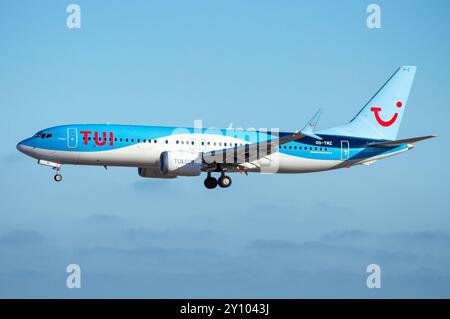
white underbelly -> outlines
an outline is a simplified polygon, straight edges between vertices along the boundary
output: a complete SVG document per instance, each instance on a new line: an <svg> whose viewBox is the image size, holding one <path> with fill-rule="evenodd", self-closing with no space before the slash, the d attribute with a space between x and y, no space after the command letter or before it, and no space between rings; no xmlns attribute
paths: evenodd
<svg viewBox="0 0 450 319"><path fill-rule="evenodd" d="M142 144L137 144L117 149L93 152L58 151L39 149L35 149L36 153L34 157L43 159L62 164L96 165L115 166L146 167L159 167L159 158L164 149L160 148L142 146ZM322 160L306 158L279 153L275 153L252 163L243 164L247 167L249 172L276 173L303 173L327 170L335 168L344 162L340 160Z"/></svg>
<svg viewBox="0 0 450 319"><path fill-rule="evenodd" d="M33 157L50 161L62 164L97 165L114 166L127 166L136 167L157 166L161 150L154 148L153 149L142 147L139 145L132 145L118 149L92 152L63 151L59 151L40 149L33 149Z"/></svg>
<svg viewBox="0 0 450 319"><path fill-rule="evenodd" d="M325 160L313 159L295 156L280 153L276 153L259 160L253 164L252 163L248 165L249 171L256 171L264 173L303 173L327 170L334 168L342 164L343 160Z"/></svg>
<svg viewBox="0 0 450 319"><path fill-rule="evenodd" d="M96 165L119 166L126 166L141 167L158 165L160 151L154 148L150 149L137 144L113 150L94 152L79 152L78 159L78 164L85 165Z"/></svg>

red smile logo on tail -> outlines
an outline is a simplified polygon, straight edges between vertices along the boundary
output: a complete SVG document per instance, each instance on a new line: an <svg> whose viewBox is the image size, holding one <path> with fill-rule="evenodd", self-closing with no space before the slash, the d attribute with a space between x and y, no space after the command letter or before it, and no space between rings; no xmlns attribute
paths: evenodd
<svg viewBox="0 0 450 319"><path fill-rule="evenodd" d="M372 107L370 110L375 113L374 114L375 118L380 125L384 127L388 127L392 125L396 120L398 116L398 114L397 112L393 115L391 119L387 121L382 120L379 113L382 110L381 107ZM400 108L402 107L402 102L400 101L399 100L396 104L397 107Z"/></svg>

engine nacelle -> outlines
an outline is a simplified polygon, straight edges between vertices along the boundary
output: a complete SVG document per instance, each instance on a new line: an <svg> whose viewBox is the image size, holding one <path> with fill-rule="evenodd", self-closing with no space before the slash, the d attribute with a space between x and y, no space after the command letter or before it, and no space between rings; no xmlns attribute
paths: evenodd
<svg viewBox="0 0 450 319"><path fill-rule="evenodd" d="M202 162L198 153L181 152L173 151L167 151L160 154L160 171L162 175L190 176L196 176L200 175L202 166Z"/></svg>
<svg viewBox="0 0 450 319"><path fill-rule="evenodd" d="M139 166L138 171L139 176L147 178L162 178L166 179L171 178L176 178L176 176L174 175L163 175L158 168L144 168L140 167Z"/></svg>

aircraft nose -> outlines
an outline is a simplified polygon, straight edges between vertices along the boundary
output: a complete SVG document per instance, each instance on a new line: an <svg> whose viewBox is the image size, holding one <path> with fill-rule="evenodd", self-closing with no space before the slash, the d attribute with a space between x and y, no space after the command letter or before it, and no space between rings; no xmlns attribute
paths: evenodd
<svg viewBox="0 0 450 319"><path fill-rule="evenodd" d="M27 154L29 150L33 143L32 144L31 137L20 142L16 145L16 149L21 152L25 154Z"/></svg>
<svg viewBox="0 0 450 319"><path fill-rule="evenodd" d="M24 152L25 147L24 146L23 142L24 141L20 142L16 145L16 149L21 152Z"/></svg>

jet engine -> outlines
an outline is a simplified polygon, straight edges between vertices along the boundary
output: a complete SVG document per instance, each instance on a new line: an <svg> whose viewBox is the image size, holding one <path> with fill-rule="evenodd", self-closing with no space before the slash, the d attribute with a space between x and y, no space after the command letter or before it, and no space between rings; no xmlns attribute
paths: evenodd
<svg viewBox="0 0 450 319"><path fill-rule="evenodd" d="M196 176L200 175L202 167L202 162L200 157L198 153L194 153L173 151L166 151L160 154L160 172L162 175L189 176Z"/></svg>
<svg viewBox="0 0 450 319"><path fill-rule="evenodd" d="M175 178L177 177L174 175L163 175L158 168L146 168L140 167L139 166L138 171L139 176L147 178L162 178L166 179Z"/></svg>

